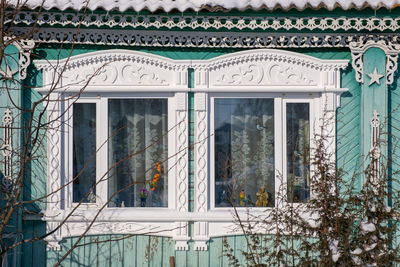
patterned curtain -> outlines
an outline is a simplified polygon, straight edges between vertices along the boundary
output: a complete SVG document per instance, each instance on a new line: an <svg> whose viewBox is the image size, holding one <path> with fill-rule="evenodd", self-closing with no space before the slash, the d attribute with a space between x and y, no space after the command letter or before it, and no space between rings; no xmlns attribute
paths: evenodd
<svg viewBox="0 0 400 267"><path fill-rule="evenodd" d="M166 207L168 191L167 188L167 166L168 148L167 133L168 129L167 110L167 99L110 99L108 114L109 136L116 134L110 138L108 147L109 155L109 160L108 165L110 170L108 182L109 192L109 198L117 191L123 190L113 197L109 206L114 207ZM141 192L148 192L144 206L141 200ZM161 173L160 177L154 184L153 181L156 173ZM156 167L160 163L163 171L159 172Z"/></svg>
<svg viewBox="0 0 400 267"><path fill-rule="evenodd" d="M273 99L215 99L215 148L216 170L215 174L216 188L216 205L221 207L234 205L239 206L255 206L257 199L257 193L264 188L269 198L269 205L273 205L273 198L275 190L274 176L274 104Z"/></svg>

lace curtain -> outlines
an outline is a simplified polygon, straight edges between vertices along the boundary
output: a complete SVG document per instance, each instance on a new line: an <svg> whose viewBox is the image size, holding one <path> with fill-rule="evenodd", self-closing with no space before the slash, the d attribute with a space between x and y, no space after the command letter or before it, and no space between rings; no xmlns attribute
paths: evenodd
<svg viewBox="0 0 400 267"><path fill-rule="evenodd" d="M275 180L274 167L274 99L234 99L222 98L220 99L215 99L214 105L215 109L215 159L216 163L215 168L215 203L216 207L239 206L255 206L258 198L256 194L264 188L268 198L268 206L274 205Z"/></svg>
<svg viewBox="0 0 400 267"><path fill-rule="evenodd" d="M112 198L109 206L114 207L167 207L167 197L168 193L167 182L167 167L166 162L168 155L168 142L167 137L168 125L167 112L168 108L166 99L110 99L108 107L108 132L109 136L115 135L110 138L108 148L109 165L108 192L110 198L116 191L122 190ZM154 176L157 172L156 164L161 163L162 172L154 187L153 192L151 189ZM142 195L148 193L143 203L143 199L141 199L141 191Z"/></svg>

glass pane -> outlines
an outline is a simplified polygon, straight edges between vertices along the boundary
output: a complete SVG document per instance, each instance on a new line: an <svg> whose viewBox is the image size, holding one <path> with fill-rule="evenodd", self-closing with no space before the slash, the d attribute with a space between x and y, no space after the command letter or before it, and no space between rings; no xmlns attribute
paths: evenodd
<svg viewBox="0 0 400 267"><path fill-rule="evenodd" d="M76 178L73 183L73 202L80 202L83 198L83 202L89 202L93 203L97 201L95 195L96 193L95 188L90 192L90 190L96 182L96 115L96 103L75 103L73 106L73 174Z"/></svg>
<svg viewBox="0 0 400 267"><path fill-rule="evenodd" d="M304 202L310 199L310 173L309 168L310 134L309 111L309 103L288 103L286 107L287 125L287 162L288 182L288 202Z"/></svg>
<svg viewBox="0 0 400 267"><path fill-rule="evenodd" d="M214 117L215 159L215 207L247 206L250 207L257 206L262 207L274 205L275 180L274 167L274 99L232 99L225 98L221 99L215 99L214 103L215 111Z"/></svg>
<svg viewBox="0 0 400 267"><path fill-rule="evenodd" d="M108 149L109 160L108 165L110 170L108 184L108 195L113 198L109 204L110 207L167 207L168 184L167 175L168 141L167 137L168 125L167 110L168 106L167 99L111 99L108 104L108 131L110 138Z"/></svg>

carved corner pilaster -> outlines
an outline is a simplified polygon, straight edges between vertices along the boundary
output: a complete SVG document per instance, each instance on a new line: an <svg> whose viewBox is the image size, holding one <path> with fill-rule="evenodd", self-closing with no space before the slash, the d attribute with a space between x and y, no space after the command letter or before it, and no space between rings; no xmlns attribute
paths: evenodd
<svg viewBox="0 0 400 267"><path fill-rule="evenodd" d="M177 163L176 188L177 191L176 206L178 212L188 212L188 166L189 162L188 153L188 106L187 93L185 92L175 94L176 106L176 122L177 126L175 135L177 147L176 158ZM175 250L188 250L188 240L190 239L188 233L188 222L177 222L175 225L174 235L173 239L175 240Z"/></svg>
<svg viewBox="0 0 400 267"><path fill-rule="evenodd" d="M48 170L47 193L49 196L47 200L47 204L48 210L54 210L52 209L60 210L62 206L61 201L61 179L62 145L62 138L61 134L62 130L61 115L61 104L59 100L59 94L52 93L50 96L48 108L47 112L49 124L47 134L47 142L48 140L47 148L49 152L48 155Z"/></svg>
<svg viewBox="0 0 400 267"><path fill-rule="evenodd" d="M195 93L195 147L195 212L201 213L208 211L208 179L209 181L208 160L209 153L208 149L209 139L208 110L208 94L203 92L199 93ZM208 222L194 222L194 233L193 237L195 250L206 250L209 248L205 242L209 240L208 229Z"/></svg>
<svg viewBox="0 0 400 267"><path fill-rule="evenodd" d="M381 40L369 39L367 37L359 39L361 40L357 42L352 42L348 45L351 51L352 59L352 66L356 73L356 78L357 82L364 83L364 67L363 56L367 49L372 47L376 47L381 49L385 52L386 56L386 83L389 85L393 83L394 79L394 73L398 67L397 61L400 50L400 45L391 43L390 41L385 40Z"/></svg>
<svg viewBox="0 0 400 267"><path fill-rule="evenodd" d="M210 238L209 235L209 226L208 222L195 222L194 225L194 234L193 238L194 242L194 249L197 251L207 251L208 247L207 243Z"/></svg>
<svg viewBox="0 0 400 267"><path fill-rule="evenodd" d="M173 239L175 240L175 250L185 251L189 250L188 242L190 238L188 235L188 222L177 222L176 225L176 229L175 227Z"/></svg>
<svg viewBox="0 0 400 267"><path fill-rule="evenodd" d="M208 208L208 198L207 196L208 190L207 186L208 182L208 143L209 139L208 126L208 93L196 93L195 96L195 143L194 147L195 169L195 212L206 212Z"/></svg>

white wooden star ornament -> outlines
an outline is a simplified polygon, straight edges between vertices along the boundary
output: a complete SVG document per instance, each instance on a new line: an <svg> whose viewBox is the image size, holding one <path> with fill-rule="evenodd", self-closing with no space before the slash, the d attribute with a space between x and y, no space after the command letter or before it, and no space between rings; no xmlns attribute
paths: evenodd
<svg viewBox="0 0 400 267"><path fill-rule="evenodd" d="M367 74L370 78L370 81L369 86L370 86L374 83L376 82L379 86L380 84L380 79L385 75L378 74L377 69L375 66L373 73Z"/></svg>

